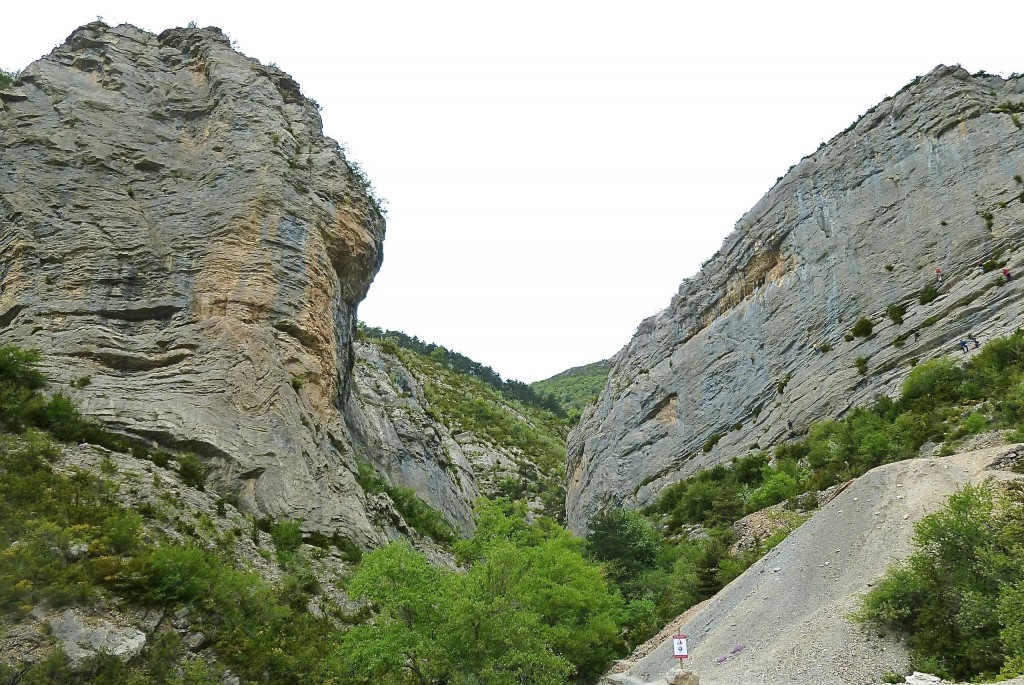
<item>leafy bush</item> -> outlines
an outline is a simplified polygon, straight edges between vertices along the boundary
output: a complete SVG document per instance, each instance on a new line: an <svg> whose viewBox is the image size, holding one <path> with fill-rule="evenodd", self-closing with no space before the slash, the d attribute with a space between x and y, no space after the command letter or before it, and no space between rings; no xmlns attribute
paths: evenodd
<svg viewBox="0 0 1024 685"><path fill-rule="evenodd" d="M622 510L611 510L595 517L589 522L590 532L587 538L587 552L589 556L607 565L609 575L629 596L638 594L636 585L641 574L654 565L661 548L660 537L648 521L637 512Z"/></svg>
<svg viewBox="0 0 1024 685"><path fill-rule="evenodd" d="M284 561L291 559L301 546L303 541L301 526L302 520L286 520L273 523L270 533L271 537L277 550L279 560Z"/></svg>
<svg viewBox="0 0 1024 685"><path fill-rule="evenodd" d="M703 452L707 453L711 451L717 444L723 436L719 433L712 433L706 441L703 446Z"/></svg>
<svg viewBox="0 0 1024 685"><path fill-rule="evenodd" d="M787 385L792 378L792 372L788 372L784 378L777 384L776 389L779 394L783 394Z"/></svg>
<svg viewBox="0 0 1024 685"><path fill-rule="evenodd" d="M924 287L919 295L919 301L922 305L930 303L939 297L939 292L936 286L932 284L929 284Z"/></svg>
<svg viewBox="0 0 1024 685"><path fill-rule="evenodd" d="M200 460L193 454L187 453L178 458L178 472L184 484L202 491L205 489L206 469Z"/></svg>
<svg viewBox="0 0 1024 685"><path fill-rule="evenodd" d="M850 332L856 337L867 337L871 335L873 331L873 325L869 318L862 317L855 323Z"/></svg>
<svg viewBox="0 0 1024 685"><path fill-rule="evenodd" d="M545 517L527 525L524 504L480 501L475 537L455 546L466 573L457 573L434 567L402 543L370 552L348 586L350 594L373 604L374 621L352 628L344 637L333 657L342 682L357 684L387 682L470 682L568 684L573 671L582 683L595 679L612 659L627 652L619 633L630 613L621 597L604 579L599 566L582 557L582 543Z"/></svg>
<svg viewBox="0 0 1024 685"><path fill-rule="evenodd" d="M898 325L903 323L903 317L906 313L907 309L905 305L894 304L887 307L887 314L894 323Z"/></svg>
<svg viewBox="0 0 1024 685"><path fill-rule="evenodd" d="M859 373L862 375L866 374L868 370L868 364L869 360L868 357L860 356L855 359L855 366Z"/></svg>
<svg viewBox="0 0 1024 685"><path fill-rule="evenodd" d="M905 634L917 665L928 663L944 678L986 680L1024 675L1024 584L1019 573L1024 567L1024 499L1019 488L1006 495L986 486L968 486L950 498L947 508L926 517L915 526L914 552L908 560L889 569L881 581L864 597L857 618L864 623L895 629Z"/></svg>

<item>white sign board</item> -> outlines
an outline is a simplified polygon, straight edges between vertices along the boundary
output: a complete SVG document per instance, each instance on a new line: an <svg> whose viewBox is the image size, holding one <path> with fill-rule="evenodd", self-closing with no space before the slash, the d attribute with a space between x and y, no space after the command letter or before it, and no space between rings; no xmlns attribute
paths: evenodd
<svg viewBox="0 0 1024 685"><path fill-rule="evenodd" d="M676 635L672 637L673 645L673 649L674 657L680 659L688 658L688 654L687 635Z"/></svg>

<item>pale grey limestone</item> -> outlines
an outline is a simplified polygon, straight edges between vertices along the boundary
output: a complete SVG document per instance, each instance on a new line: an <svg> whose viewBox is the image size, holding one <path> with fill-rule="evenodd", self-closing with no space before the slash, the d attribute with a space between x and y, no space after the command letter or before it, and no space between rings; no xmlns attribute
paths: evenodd
<svg viewBox="0 0 1024 685"><path fill-rule="evenodd" d="M337 143L323 135L319 111L286 73L236 53L219 29L173 29L157 36L127 25L111 28L97 22L77 29L64 44L28 67L0 100L0 342L40 348L52 390L61 389L113 429L171 450L195 452L210 469L211 486L223 494L237 494L243 508L259 516L302 518L306 529L340 534L367 548L388 541L393 533L355 481L358 458L383 466L395 484L411 486L467 531L474 487L460 462L447 458L442 435L412 436L417 427L388 421L367 403L350 402L356 310L381 263L385 223L376 201Z"/></svg>
<svg viewBox="0 0 1024 685"><path fill-rule="evenodd" d="M582 532L593 515L608 507L637 507L652 502L665 486L704 467L788 439L788 420L798 436L816 419L835 417L881 393L895 394L914 360L947 353L961 355L956 342L972 331L981 341L1016 330L1024 313L1019 280L996 287L997 272L981 274L976 266L1006 248L1010 269L1024 277L1022 185L1014 176L1024 173L1024 133L1009 114L992 112L1000 103L1024 101L1024 79L969 74L958 67L939 67L866 113L855 124L793 167L738 223L721 248L696 275L685 280L665 311L641 323L633 339L616 355L607 386L568 438L567 507L570 527ZM862 315L874 322L874 336L846 341L844 336ZM936 268L941 269L940 298L925 306L917 298L923 287L936 282ZM903 325L894 324L885 313L888 305L906 303ZM862 376L855 367L857 357L868 357L868 373ZM893 344L898 335L916 329L901 348ZM705 453L704 447L715 434L722 438Z"/></svg>

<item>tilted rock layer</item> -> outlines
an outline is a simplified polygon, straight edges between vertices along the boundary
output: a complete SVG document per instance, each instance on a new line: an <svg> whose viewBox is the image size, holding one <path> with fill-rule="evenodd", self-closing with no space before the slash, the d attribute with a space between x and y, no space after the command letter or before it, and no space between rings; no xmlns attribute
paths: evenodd
<svg viewBox="0 0 1024 685"><path fill-rule="evenodd" d="M361 446L347 430L356 309L381 263L385 221L363 178L348 164L338 144L323 135L318 110L286 73L236 53L218 29L174 29L157 36L126 25L113 28L97 23L81 27L53 52L28 67L0 101L0 341L42 349L49 376L79 401L84 411L119 430L171 449L194 451L210 466L216 487L237 493L244 506L261 515L303 517L309 528L340 533L367 547L387 538L386 526L375 524L354 475ZM469 507L461 500L448 508L453 522L465 526Z"/></svg>
<svg viewBox="0 0 1024 685"><path fill-rule="evenodd" d="M610 506L636 507L651 502L665 486L701 468L801 433L814 419L837 416L879 393L895 393L914 360L942 353L962 354L955 343L972 331L981 341L1017 329L1023 309L1019 280L999 286L996 271L984 273L977 266L993 257L1024 277L1024 253L1013 252L1024 233L1024 131L1020 114L992 110L1024 101L1024 79L969 74L960 68L940 67L869 111L848 129L791 169L739 222L718 253L695 276L684 281L667 309L642 323L632 341L615 357L608 384L569 437L567 464L568 516L571 527L583 531L592 515ZM846 339L861 316L872 320L873 335ZM928 284L937 284L941 296L923 305L918 295ZM902 324L887 316L889 305L905 305Z"/></svg>

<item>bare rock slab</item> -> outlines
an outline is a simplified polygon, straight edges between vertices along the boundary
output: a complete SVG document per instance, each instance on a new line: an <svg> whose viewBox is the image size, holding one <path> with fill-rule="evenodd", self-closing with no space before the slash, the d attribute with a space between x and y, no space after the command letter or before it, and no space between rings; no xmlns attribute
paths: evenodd
<svg viewBox="0 0 1024 685"><path fill-rule="evenodd" d="M51 618L47 621L52 634L73 665L78 665L89 658L101 654L107 654L119 657L125 661L141 653L146 641L145 633L132 626L117 625L105 620L88 619L73 610L67 610L58 616Z"/></svg>

